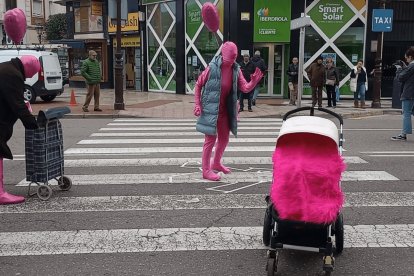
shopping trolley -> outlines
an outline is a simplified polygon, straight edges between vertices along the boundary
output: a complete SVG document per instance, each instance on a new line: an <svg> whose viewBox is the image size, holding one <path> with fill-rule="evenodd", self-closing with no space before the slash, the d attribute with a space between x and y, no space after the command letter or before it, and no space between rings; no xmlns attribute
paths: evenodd
<svg viewBox="0 0 414 276"><path fill-rule="evenodd" d="M49 180L56 179L58 186L62 191L67 191L71 189L72 183L71 179L64 175L64 161L63 140L62 125L58 119L71 112L68 107L58 107L39 112L37 119L39 128L34 130L26 129L25 138L26 170L26 180L30 182L28 189L28 197L37 194L38 198L42 200L48 200L54 192L49 184ZM35 193L31 193L31 187L33 183L37 185L37 189Z"/></svg>

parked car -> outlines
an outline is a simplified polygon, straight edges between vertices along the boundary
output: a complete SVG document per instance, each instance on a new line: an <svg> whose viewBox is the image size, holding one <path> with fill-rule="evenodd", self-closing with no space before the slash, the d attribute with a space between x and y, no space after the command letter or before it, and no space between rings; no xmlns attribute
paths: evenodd
<svg viewBox="0 0 414 276"><path fill-rule="evenodd" d="M39 59L41 66L40 71L31 78L25 80L25 90L24 94L26 99L31 103L35 103L36 99L38 96L44 101L48 102L54 100L56 96L61 95L64 89L63 86L62 72L58 57L56 53L46 51L28 50L20 50L8 49L6 50L0 50L0 62L10 61L12 58L19 57L23 55L33 55Z"/></svg>

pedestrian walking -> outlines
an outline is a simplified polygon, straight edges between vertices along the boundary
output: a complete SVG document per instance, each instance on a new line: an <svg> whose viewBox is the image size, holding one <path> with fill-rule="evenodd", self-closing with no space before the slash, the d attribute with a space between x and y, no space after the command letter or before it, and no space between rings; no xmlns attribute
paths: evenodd
<svg viewBox="0 0 414 276"><path fill-rule="evenodd" d="M10 149L7 144L13 133L13 127L18 118L21 120L25 128L32 129L38 128L35 118L30 112L24 101L24 94L25 86L24 82L26 78L30 78L40 71L40 65L39 61L36 57L27 55L19 58L14 58L7 62L0 63L0 204L11 204L24 202L24 197L10 194L5 191L3 179L3 158L10 159L14 159Z"/></svg>
<svg viewBox="0 0 414 276"><path fill-rule="evenodd" d="M400 63L405 67L401 69L401 71L397 72L398 76L398 80L402 83L402 89L400 98L402 102L402 130L400 134L391 138L393 140L400 140L407 141L407 134L412 134L412 120L411 116L414 116L414 47L411 47L406 51L405 56L406 62L409 64L406 67L404 63Z"/></svg>
<svg viewBox="0 0 414 276"><path fill-rule="evenodd" d="M326 61L326 82L325 86L326 90L328 103L328 107L332 107L335 108L336 106L336 88L339 84L339 74L337 68L334 66L332 58Z"/></svg>
<svg viewBox="0 0 414 276"><path fill-rule="evenodd" d="M262 74L265 75L267 70L267 67L265 61L261 58L261 54L260 51L256 50L252 59L252 63L261 70ZM264 83L264 78L262 78L259 83L255 88L254 91L252 101L252 105L255 106L256 104L256 100L258 96L260 88Z"/></svg>
<svg viewBox="0 0 414 276"><path fill-rule="evenodd" d="M91 101L92 97L94 98L94 111L102 111L99 106L100 91L101 73L99 62L97 59L97 54L94 50L90 50L88 59L83 62L81 72L82 75L85 79L87 87L87 93L85 101L82 110L85 112L89 112L88 107Z"/></svg>
<svg viewBox="0 0 414 276"><path fill-rule="evenodd" d="M323 59L320 55L316 60L316 62L312 64L311 65L306 71L308 75L310 81L310 85L312 90L312 107L315 107L316 103L318 103L318 107L322 107L322 89L325 83L326 76L325 69L324 65L322 64L323 60Z"/></svg>
<svg viewBox="0 0 414 276"><path fill-rule="evenodd" d="M221 163L221 159L228 144L230 131L237 136L237 90L247 93L253 90L262 77L261 71L258 68L251 77L251 81L247 82L244 78L239 66L236 62L237 52L237 46L232 42L227 41L222 45L221 55L214 57L207 68L202 72L197 81L195 87L195 98L194 115L199 116L196 126L197 131L205 134L202 157L202 172L203 178L214 181L220 180L221 176L213 171L220 171L226 174L231 172L230 168L226 167ZM211 153L215 145L215 152L212 164L211 163Z"/></svg>
<svg viewBox="0 0 414 276"><path fill-rule="evenodd" d="M251 74L255 73L256 67L250 60L250 57L248 53L243 54L243 60L239 65L244 77L247 82L250 82L251 78ZM239 92L239 99L240 105L239 112L242 112L244 109L244 99L247 99L248 105L248 111L250 112L254 111L252 109L252 103L253 93L254 89L248 93L243 93Z"/></svg>
<svg viewBox="0 0 414 276"><path fill-rule="evenodd" d="M296 102L298 94L298 68L299 68L298 64L298 60L297 56L292 58L292 62L293 63L289 64L287 72L288 78L288 86L290 94L290 98L289 105L296 105Z"/></svg>
<svg viewBox="0 0 414 276"><path fill-rule="evenodd" d="M366 69L363 65L363 60L359 60L356 65L351 71L350 78L351 76L350 85L351 91L354 92L354 107L356 108L360 107L361 108L365 108L365 96L366 92L368 89L368 84L367 73ZM360 101L360 106L359 103L359 99Z"/></svg>

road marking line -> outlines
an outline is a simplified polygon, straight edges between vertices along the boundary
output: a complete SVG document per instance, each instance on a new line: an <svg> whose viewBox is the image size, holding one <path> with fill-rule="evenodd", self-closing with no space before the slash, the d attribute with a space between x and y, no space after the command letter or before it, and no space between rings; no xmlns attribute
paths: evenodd
<svg viewBox="0 0 414 276"><path fill-rule="evenodd" d="M414 154L414 151L410 151L405 150L401 151L371 151L361 152L359 153L366 154Z"/></svg>
<svg viewBox="0 0 414 276"><path fill-rule="evenodd" d="M204 143L205 138L183 139L177 139L171 138L173 139L97 139L81 140L76 144L83 145L91 145L112 144L177 144L200 143ZM277 138L230 138L230 142L235 143L275 143Z"/></svg>
<svg viewBox="0 0 414 276"><path fill-rule="evenodd" d="M180 136L193 136L204 137L204 134L203 134L199 132L183 132L179 131L181 132L168 132L164 133L152 132L136 132L106 133L108 132L94 133L89 136L91 137L158 137L163 136L161 137ZM238 136L272 136L276 138L276 136L280 133L278 132L238 132Z"/></svg>
<svg viewBox="0 0 414 276"><path fill-rule="evenodd" d="M0 256L56 255L67 254L107 253L150 252L163 252L213 250L239 250L256 249L265 250L262 241L263 226L255 227L219 227L197 228L172 228L150 229L121 229L99 230L55 231L15 232L6 232L0 233ZM366 248L373 247L410 248L414 247L414 224L403 224L399 225L357 225L353 226L345 225L345 240L344 247L349 248Z"/></svg>
<svg viewBox="0 0 414 276"><path fill-rule="evenodd" d="M149 211L172 210L208 210L231 209L266 209L265 194L199 194L197 195L162 195L140 196L108 196L86 197L58 197L46 202L41 201L36 198L28 199L25 204L13 205L0 205L0 214L27 213L62 213L85 212L107 212L130 211ZM345 201L344 208L379 207L414 207L414 192L354 192L352 193L345 193Z"/></svg>
<svg viewBox="0 0 414 276"><path fill-rule="evenodd" d="M116 122L114 123L109 123L106 125L111 126L191 126L195 127L195 123L191 122L188 123L184 122L180 122L176 123L172 122L167 123L163 122L159 123L150 123L140 122L134 123L136 122L120 123ZM249 125L256 126L271 126L275 127L275 125L279 126L283 123L281 122L244 122L240 123L239 121L238 127L243 126Z"/></svg>
<svg viewBox="0 0 414 276"><path fill-rule="evenodd" d="M118 127L116 128L112 127L108 127L100 128L99 131L181 131L190 130L194 131L196 127L195 126L185 127L160 127L162 126L156 127ZM277 130L281 128L278 126L254 126L250 127L240 126L239 125L238 130L267 130L271 131L273 129Z"/></svg>
<svg viewBox="0 0 414 276"><path fill-rule="evenodd" d="M192 122L196 123L197 119L148 119L144 118L140 119L136 119L130 118L131 119L125 118L121 118L117 119L114 119L115 122L161 122L159 123L168 122ZM279 122L284 121L280 118L241 118L241 122L246 122L244 121L251 122L261 122L265 121L274 122Z"/></svg>
<svg viewBox="0 0 414 276"><path fill-rule="evenodd" d="M200 167L201 158L165 158L141 159L135 158L133 159L65 159L65 167L111 167L118 166L116 167L125 166L178 166L196 168ZM268 157L223 157L223 163L227 165L243 165L247 164L254 165L272 165L272 160L270 156ZM351 164L368 163L364 160L355 156L347 156L343 158L347 164Z"/></svg>
<svg viewBox="0 0 414 276"><path fill-rule="evenodd" d="M414 155L405 154L407 155L402 154L400 155L368 155L366 156L377 157L414 157Z"/></svg>
<svg viewBox="0 0 414 276"><path fill-rule="evenodd" d="M221 182L214 182L201 178L201 172L187 173L178 174L174 173L139 174L107 174L85 175L65 175L72 179L73 185L117 185L140 184L169 184L173 183L177 184L204 183L222 183L218 186L213 188L221 187L221 185L231 183L268 182L272 182L272 172L270 167L268 171L261 171L253 168L243 172L233 171L231 174L223 175ZM345 171L342 176L342 181L395 181L399 179L384 171ZM24 179L16 185L18 186L28 186L29 182ZM56 185L56 180L51 180L49 184Z"/></svg>

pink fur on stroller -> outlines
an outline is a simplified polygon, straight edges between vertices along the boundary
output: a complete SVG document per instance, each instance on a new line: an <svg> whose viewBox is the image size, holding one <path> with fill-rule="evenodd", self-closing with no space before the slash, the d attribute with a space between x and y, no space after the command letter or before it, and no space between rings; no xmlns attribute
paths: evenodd
<svg viewBox="0 0 414 276"><path fill-rule="evenodd" d="M273 156L273 182L271 187L270 198L281 219L314 223L319 224L328 224L335 221L343 204L343 195L339 183L342 173L346 167L338 150L338 131L336 125L330 120L318 117L308 116L298 116L286 120L282 126Z"/></svg>
<svg viewBox="0 0 414 276"><path fill-rule="evenodd" d="M277 272L279 251L283 249L290 249L323 253L323 269L327 276L334 270L335 259L333 254L340 254L344 246L344 231L343 216L341 212L344 201L344 197L340 184L341 176L346 167L342 157L343 131L343 119L340 115L324 108L316 109L339 119L340 127L339 135L337 126L330 120L314 116L315 109L311 107L302 107L290 111L284 115L282 125L273 155L273 179L270 191L270 196L266 197L267 205L265 212L263 231L263 242L265 246L269 246L266 269L269 275L273 275ZM290 115L310 109L310 116L296 116L288 118Z"/></svg>

